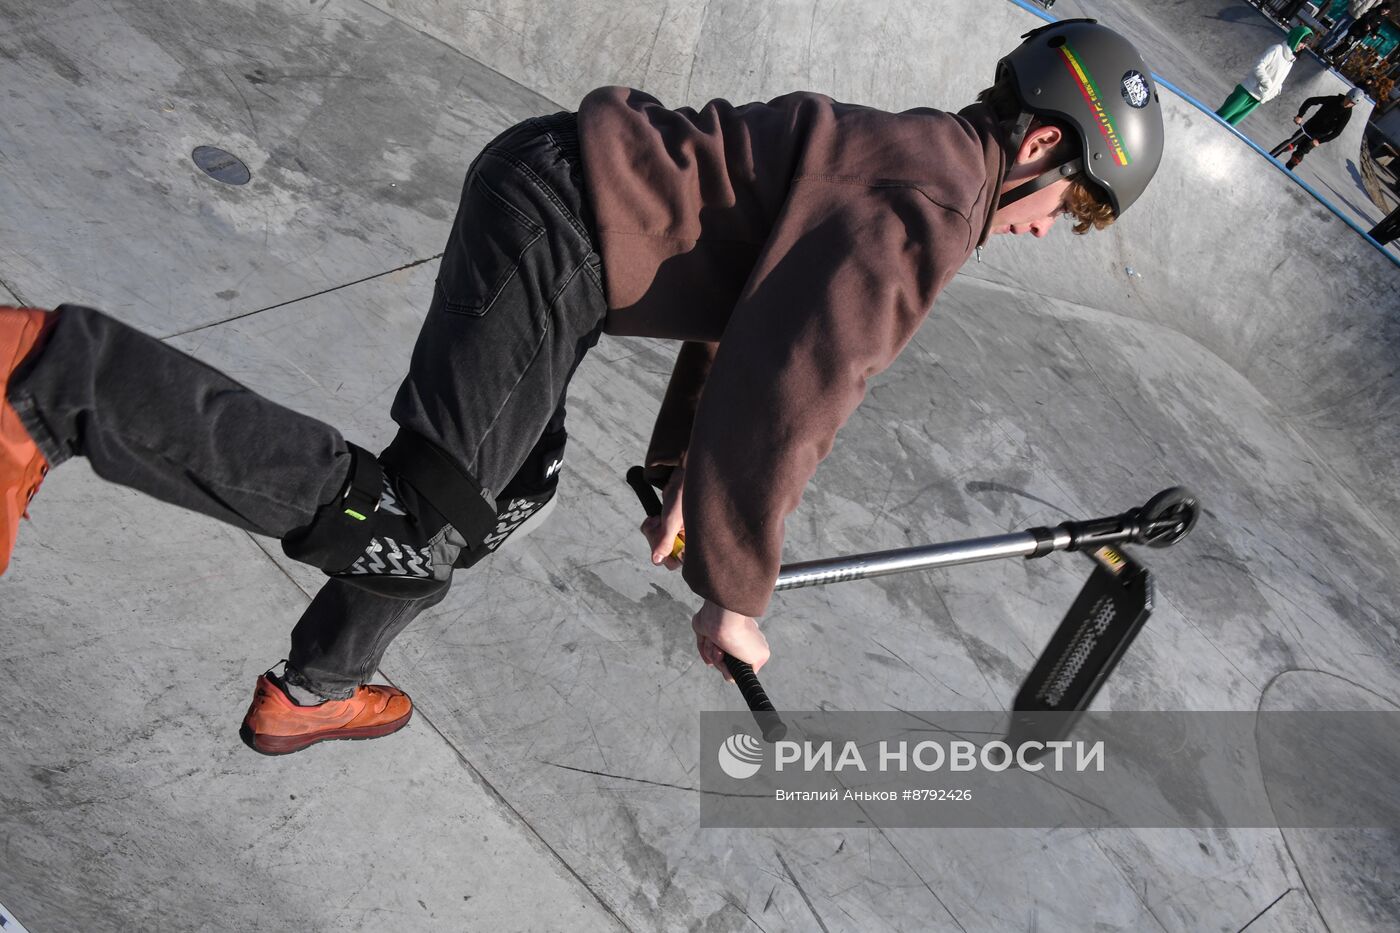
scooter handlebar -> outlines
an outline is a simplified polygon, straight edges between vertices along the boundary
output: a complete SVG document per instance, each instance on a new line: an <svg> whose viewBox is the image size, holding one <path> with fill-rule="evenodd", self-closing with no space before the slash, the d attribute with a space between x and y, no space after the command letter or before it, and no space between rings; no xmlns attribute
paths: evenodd
<svg viewBox="0 0 1400 933"><path fill-rule="evenodd" d="M751 665L726 653L724 657L725 664L767 742L773 743L786 737L787 729L765 692ZM626 482L631 486L648 517L660 515L663 506L654 488L646 481L643 468L639 466L633 466L626 472Z"/></svg>

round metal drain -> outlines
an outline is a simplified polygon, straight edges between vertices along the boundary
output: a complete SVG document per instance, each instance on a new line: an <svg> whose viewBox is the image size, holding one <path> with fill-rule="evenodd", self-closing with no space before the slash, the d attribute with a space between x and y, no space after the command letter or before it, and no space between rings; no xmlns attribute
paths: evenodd
<svg viewBox="0 0 1400 933"><path fill-rule="evenodd" d="M251 172L241 160L225 150L211 146L199 146L192 151L192 159L199 168L215 180L232 185L244 185L251 179Z"/></svg>

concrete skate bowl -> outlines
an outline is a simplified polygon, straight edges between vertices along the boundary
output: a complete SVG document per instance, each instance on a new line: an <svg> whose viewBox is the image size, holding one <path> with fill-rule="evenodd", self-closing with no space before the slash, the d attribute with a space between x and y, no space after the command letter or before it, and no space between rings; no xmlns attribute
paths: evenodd
<svg viewBox="0 0 1400 933"><path fill-rule="evenodd" d="M550 929L1143 930L1255 929L1358 930L1333 891L1313 897L1297 834L1249 831L718 831L697 826L696 709L737 707L734 690L694 662L691 593L639 554L636 505L620 473L642 450L675 348L650 341L606 339L579 371L570 397L570 463L555 519L513 553L499 555L393 643L382 672L414 696L419 717L394 739L265 761L236 742L252 679L282 654L289 625L323 579L267 542L99 482L75 462L49 477L0 598L9 664L0 702L18 712L2 740L0 899L33 929L192 929L280 921L296 929ZM675 104L763 98L803 87L886 108L963 105L1036 17L1011 3L710 0L706 3L389 0L293 4L224 0L187 3L1 0L8 119L24 130L1 143L0 284L20 298L93 302L373 448L393 435L385 410L412 349L466 164L496 131L610 82L640 86ZM787 558L799 559L969 537L1119 511L1178 481L1200 493L1207 513L1186 543L1144 555L1158 579L1155 613L1096 702L1101 709L1255 709L1274 678L1297 668L1336 672L1382 696L1398 695L1395 378L1396 270L1341 221L1210 116L1164 94L1172 146L1158 181L1118 228L1084 238L998 239L957 277L908 351L874 385L789 523ZM1085 577L1083 559L1063 556L782 593L763 623L776 652L765 685L785 709L1004 709ZM188 164L192 146L222 142L246 157L255 179L241 189L212 184ZM1391 875L1374 847L1340 853L1374 892Z"/></svg>
<svg viewBox="0 0 1400 933"><path fill-rule="evenodd" d="M1394 925L1396 891L1393 887L1372 885L1354 870L1356 865L1393 865L1400 856L1400 834L1362 829L1304 830L1290 829L1282 831L1289 851L1310 897L1335 930L1372 930ZM1312 670L1292 670L1279 675L1266 684L1259 708L1263 713L1351 710L1393 713L1400 709L1393 696L1383 696L1340 675ZM1269 749L1259 748L1266 784L1270 783ZM1319 795L1335 792L1325 784L1319 784L1314 792ZM1286 747L1273 750L1281 759L1290 754Z"/></svg>
<svg viewBox="0 0 1400 933"><path fill-rule="evenodd" d="M1042 502L1093 509L1109 500L1181 480L1200 492L1209 513L1191 542L1158 557L1166 580L1149 662L1132 661L1106 702L1144 708L1253 708L1267 679L1302 663L1343 671L1379 690L1395 684L1399 483L1392 466L1400 437L1395 358L1400 345L1400 273L1393 261L1246 142L1190 101L1163 91L1169 148L1156 181L1120 225L1079 239L1062 228L1041 243L998 237L948 290L910 351L876 386L809 493L803 510L827 511L824 531L791 522L789 554L830 553L861 539L843 533L842 508L875 521L889 510L859 507L872 461L888 472L902 509L893 543L927 540L995 514L1009 525ZM802 87L891 109L928 105L956 108L986 82L997 57L1040 20L1014 3L712 3L661 14L642 2L600 4L565 28L528 19L521 4L503 2L448 16L439 3L399 0L389 8L567 107L598 83L631 83L674 103L761 99ZM801 691L788 702L872 702L824 667L826 652L854 646L828 628ZM948 577L937 583L944 606L976 598L1014 616L1020 607L982 585ZM897 580L879 585L892 605L911 612L933 600L924 582ZM1341 90L1337 79L1304 61L1295 76L1294 96ZM1272 34L1252 24L1236 60L1252 62ZM1151 64L1175 84L1213 68L1204 52L1178 81L1169 60ZM985 630L968 650L1005 660ZM1259 116L1266 148L1285 132ZM1035 644L1045 630L1012 622L1018 635ZM1340 144L1357 149L1364 111Z"/></svg>

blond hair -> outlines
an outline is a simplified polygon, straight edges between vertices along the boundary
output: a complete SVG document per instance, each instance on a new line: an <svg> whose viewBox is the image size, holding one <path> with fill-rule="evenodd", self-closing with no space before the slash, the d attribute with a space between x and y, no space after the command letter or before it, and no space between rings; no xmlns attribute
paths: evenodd
<svg viewBox="0 0 1400 933"><path fill-rule="evenodd" d="M1085 234L1091 229L1102 230L1114 223L1116 216L1111 205L1106 199L1098 186L1084 180L1079 176L1075 176L1065 194L1063 202L1064 212L1075 218L1076 222L1072 229L1075 234Z"/></svg>

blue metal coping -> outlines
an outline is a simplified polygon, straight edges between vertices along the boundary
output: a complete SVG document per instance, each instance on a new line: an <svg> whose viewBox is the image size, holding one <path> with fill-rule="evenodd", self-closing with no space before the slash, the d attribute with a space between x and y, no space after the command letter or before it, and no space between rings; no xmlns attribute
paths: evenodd
<svg viewBox="0 0 1400 933"><path fill-rule="evenodd" d="M1400 267L1400 258L1390 252L1352 219L1310 185L1285 168L1282 163L1270 156L1267 151L1217 115L1214 110L1153 71L1153 78L1160 85L1196 107L1261 155L1279 171L1285 174L1375 248L1395 266ZM1058 18L1028 0L1008 0L1013 4L1033 14L1047 22L1057 22Z"/></svg>

